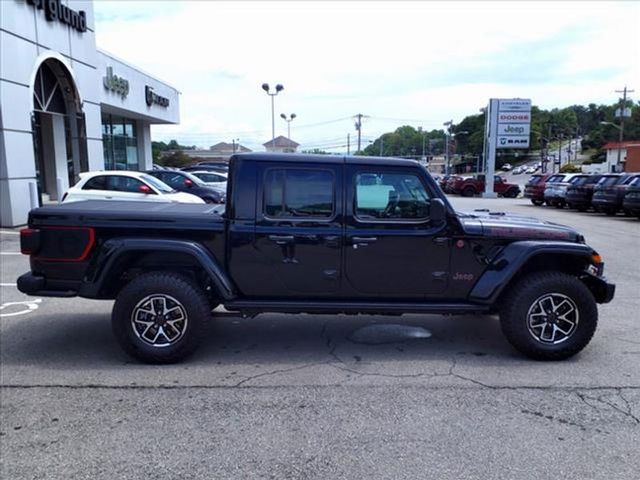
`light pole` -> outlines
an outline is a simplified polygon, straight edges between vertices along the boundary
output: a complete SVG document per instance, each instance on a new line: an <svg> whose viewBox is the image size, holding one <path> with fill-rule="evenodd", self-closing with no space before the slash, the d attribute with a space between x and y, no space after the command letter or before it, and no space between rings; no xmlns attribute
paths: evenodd
<svg viewBox="0 0 640 480"><path fill-rule="evenodd" d="M275 137L275 127L274 106L274 98L278 93L284 89L283 85L279 84L275 85L275 92L271 93L270 88L268 83L263 83L261 87L271 98L271 102L272 124L272 147L274 146L273 144Z"/></svg>
<svg viewBox="0 0 640 480"><path fill-rule="evenodd" d="M235 138L233 139L232 140L232 148L234 155L236 152L236 144L238 147L240 146L239 141L240 141L239 138Z"/></svg>
<svg viewBox="0 0 640 480"><path fill-rule="evenodd" d="M620 127L614 123L605 121L603 121L599 122L603 125L607 125L615 127L619 132L619 142L617 152L617 163L616 168L620 168L619 167L621 160L621 154L623 138L624 130L623 124L622 123Z"/></svg>
<svg viewBox="0 0 640 480"><path fill-rule="evenodd" d="M452 125L452 120L449 121L445 122L444 121L443 126L447 127L445 131L445 175L450 175L450 170L449 147L449 143L450 129Z"/></svg>
<svg viewBox="0 0 640 480"><path fill-rule="evenodd" d="M281 118L285 120L287 123L288 134L287 137L290 141L291 140L290 133L290 122L294 120L296 118L296 114L292 112L288 118L284 113L281 113Z"/></svg>

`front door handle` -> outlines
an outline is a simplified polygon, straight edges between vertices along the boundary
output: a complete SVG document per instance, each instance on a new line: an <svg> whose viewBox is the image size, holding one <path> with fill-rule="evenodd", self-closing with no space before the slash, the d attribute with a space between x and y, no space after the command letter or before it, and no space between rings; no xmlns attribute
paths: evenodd
<svg viewBox="0 0 640 480"><path fill-rule="evenodd" d="M377 237L358 237L354 236L353 238L352 236L352 241L354 244L359 243L369 243L377 241Z"/></svg>
<svg viewBox="0 0 640 480"><path fill-rule="evenodd" d="M353 249L357 249L360 247L365 247L374 242L377 241L377 237L354 237L356 236L352 237L352 243Z"/></svg>
<svg viewBox="0 0 640 480"><path fill-rule="evenodd" d="M283 245L291 243L293 243L294 239L294 235L269 235L268 238L272 241L279 245Z"/></svg>

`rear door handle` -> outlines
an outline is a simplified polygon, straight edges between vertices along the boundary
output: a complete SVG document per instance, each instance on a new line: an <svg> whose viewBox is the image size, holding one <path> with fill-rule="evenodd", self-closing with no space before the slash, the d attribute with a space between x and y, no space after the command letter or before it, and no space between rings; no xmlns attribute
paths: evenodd
<svg viewBox="0 0 640 480"><path fill-rule="evenodd" d="M268 238L272 241L279 245L283 245L286 244L291 243L295 240L293 235L269 235Z"/></svg>

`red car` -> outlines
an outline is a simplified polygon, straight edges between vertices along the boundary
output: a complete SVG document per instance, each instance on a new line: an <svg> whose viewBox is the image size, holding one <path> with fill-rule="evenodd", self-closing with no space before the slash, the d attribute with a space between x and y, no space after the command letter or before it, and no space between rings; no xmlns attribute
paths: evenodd
<svg viewBox="0 0 640 480"><path fill-rule="evenodd" d="M532 175L525 186L524 197L530 198L532 204L539 206L545 204L544 193L547 184L550 183L562 182L567 174L557 173L559 174L542 174Z"/></svg>
<svg viewBox="0 0 640 480"><path fill-rule="evenodd" d="M457 193L467 197L482 193L485 191L485 175L477 175L473 177L460 177L455 180L450 188L451 193ZM508 183L501 177L496 175L494 178L494 192L503 197L514 198L518 196L520 192L520 187L516 184Z"/></svg>

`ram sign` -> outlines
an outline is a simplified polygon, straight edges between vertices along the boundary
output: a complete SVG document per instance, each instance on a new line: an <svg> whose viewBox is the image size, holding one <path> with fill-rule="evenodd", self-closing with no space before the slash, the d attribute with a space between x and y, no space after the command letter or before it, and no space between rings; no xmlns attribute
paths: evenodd
<svg viewBox="0 0 640 480"><path fill-rule="evenodd" d="M531 101L528 99L501 99L496 103L498 104L497 115L497 129L496 148L529 148L530 127L531 119Z"/></svg>

